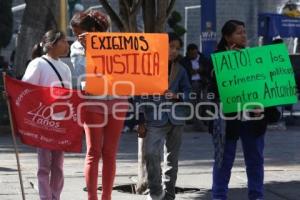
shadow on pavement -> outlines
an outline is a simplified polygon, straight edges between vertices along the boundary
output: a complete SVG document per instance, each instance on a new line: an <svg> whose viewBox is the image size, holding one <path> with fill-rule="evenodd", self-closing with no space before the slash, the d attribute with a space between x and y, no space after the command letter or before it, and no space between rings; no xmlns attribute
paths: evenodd
<svg viewBox="0 0 300 200"><path fill-rule="evenodd" d="M300 198L300 190L297 188L300 188L300 181L293 181L289 182L274 182L266 183L265 186L265 196L264 200L299 200ZM228 196L228 200L248 200L247 195L247 188L230 188L229 191ZM182 198L182 199L197 200L211 200L211 191L209 190L200 190L200 192L192 198L190 197L186 198Z"/></svg>
<svg viewBox="0 0 300 200"><path fill-rule="evenodd" d="M0 172L14 172L18 170L10 168L4 167L0 167Z"/></svg>

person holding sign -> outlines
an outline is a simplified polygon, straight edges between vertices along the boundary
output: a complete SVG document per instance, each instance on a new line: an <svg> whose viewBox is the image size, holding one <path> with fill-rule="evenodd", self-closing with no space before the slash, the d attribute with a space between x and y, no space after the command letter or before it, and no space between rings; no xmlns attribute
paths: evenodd
<svg viewBox="0 0 300 200"><path fill-rule="evenodd" d="M102 200L110 200L115 176L116 166L116 156L121 132L123 127L124 119L126 115L128 105L124 107L122 112L116 113L114 106L119 103L126 103L128 99L117 99L110 96L107 96L100 99L88 99L87 101L90 105L85 108L85 122L84 126L86 137L86 142L87 150L85 162L85 174L88 196L88 200L97 200L98 168L100 158L102 158L103 163L102 174ZM85 78L86 62L86 56L85 51L86 41L85 34L88 32L107 32L110 26L109 18L103 13L96 11L91 11L87 12L80 12L75 14L70 22L73 32L78 39L71 45L71 60L72 62L78 77L79 83L81 78ZM92 94L86 97L93 97Z"/></svg>
<svg viewBox="0 0 300 200"><path fill-rule="evenodd" d="M71 88L71 72L68 66L59 59L59 57L66 56L69 51L69 46L63 32L51 30L44 35L41 43L37 44L34 52L33 53L41 56L34 59L29 63L22 80L29 83L49 87L54 87L52 86ZM64 185L63 168L64 153L62 151L45 149L43 148L37 148L38 158L38 173L37 171L40 200L60 199L60 195ZM46 53L46 55L42 54Z"/></svg>
<svg viewBox="0 0 300 200"><path fill-rule="evenodd" d="M210 130L212 132L215 150L215 160L213 168L212 198L216 200L227 200L228 186L230 179L231 171L235 158L237 143L238 139L241 138L248 180L248 196L249 200L262 200L264 197L263 191L264 171L264 158L263 154L264 148L264 137L266 130L269 114L268 107L263 114L261 110L255 109L249 112L249 116L254 118L246 119L232 118L232 116L236 116L236 113L231 113L225 114L225 118L223 120L223 115L219 115L219 118L214 120ZM247 37L244 23L237 20L229 20L224 25L222 29L222 37L217 47L217 52L233 50L238 50L245 48L247 44ZM219 92L220 88L217 87L216 80L211 82L213 83L212 91L216 94L216 98L215 102L220 106ZM213 71L212 74L217 73L217 71Z"/></svg>
<svg viewBox="0 0 300 200"><path fill-rule="evenodd" d="M138 130L139 137L145 137L145 153L146 167L148 174L148 180L149 194L147 198L149 200L175 199L175 186L177 177L178 165L178 161L184 122L181 118L187 118L186 109L180 104L188 101L189 95L191 88L186 70L179 64L178 60L179 51L182 46L182 40L174 33L169 33L169 89L161 96L148 96L148 98L143 98L140 102L145 103L143 111L145 119L140 119ZM164 191L162 187L161 171L161 151L164 146L165 164L166 168L164 171ZM171 112L172 106L175 112ZM179 93L184 95L180 97Z"/></svg>

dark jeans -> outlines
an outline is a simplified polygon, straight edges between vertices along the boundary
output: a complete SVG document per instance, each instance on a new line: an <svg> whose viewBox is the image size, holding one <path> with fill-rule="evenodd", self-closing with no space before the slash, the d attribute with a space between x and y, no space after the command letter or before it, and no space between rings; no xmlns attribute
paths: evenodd
<svg viewBox="0 0 300 200"><path fill-rule="evenodd" d="M192 90L193 94L192 98L192 102L195 108L198 103L199 103L208 101L207 100L207 89L206 84L205 84L200 80L198 81L192 81ZM195 115L193 119L192 118L192 123L193 123L196 130L202 130L206 129L206 121L199 119ZM203 117L207 116L205 114L205 110L204 106L201 106L199 110L196 110L197 113L198 111L199 116Z"/></svg>
<svg viewBox="0 0 300 200"><path fill-rule="evenodd" d="M164 188L166 192L165 198L171 199L175 199L175 186L177 178L178 166L178 161L181 143L181 138L183 130L183 126L176 126L169 123L167 125L160 127L147 126L147 135L145 139L145 144L146 166L148 174L148 183L149 191L151 196L159 196L162 192L162 176L161 172L163 171L163 178ZM164 170L161 169L161 154L164 146Z"/></svg>
<svg viewBox="0 0 300 200"><path fill-rule="evenodd" d="M257 136L251 132L247 126L243 125L242 126L240 133L245 162L248 181L248 196L249 200L263 199L263 191L264 169L264 159L263 155L264 145L264 135ZM220 168L218 168L215 161L213 172L213 178L212 195L214 199L227 200L228 186L235 157L237 144L237 140L233 139L227 139L226 142L224 152L223 162Z"/></svg>

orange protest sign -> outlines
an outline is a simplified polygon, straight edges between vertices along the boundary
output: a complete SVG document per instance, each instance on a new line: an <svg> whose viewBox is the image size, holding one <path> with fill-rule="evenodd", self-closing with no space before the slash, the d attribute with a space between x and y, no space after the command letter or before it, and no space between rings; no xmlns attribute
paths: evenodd
<svg viewBox="0 0 300 200"><path fill-rule="evenodd" d="M88 33L86 39L86 59L87 63L86 76L86 85L85 90L89 93L97 95L127 95L162 94L168 87L168 38L167 34L133 33Z"/></svg>
<svg viewBox="0 0 300 200"><path fill-rule="evenodd" d="M85 90L89 93L97 95L130 95L153 94L162 94L168 87L168 58L169 52L168 34L132 33L88 33L86 40L86 56L87 60L86 79L86 85Z"/></svg>

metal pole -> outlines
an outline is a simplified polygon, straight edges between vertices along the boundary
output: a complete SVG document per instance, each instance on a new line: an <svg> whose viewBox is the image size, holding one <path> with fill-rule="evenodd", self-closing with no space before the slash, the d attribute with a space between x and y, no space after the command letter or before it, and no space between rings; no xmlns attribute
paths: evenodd
<svg viewBox="0 0 300 200"><path fill-rule="evenodd" d="M186 32L184 35L184 49L183 53L185 57L186 53L186 49L187 43L186 45L187 41L187 25L188 19L187 18L188 10L186 6L185 8L185 18L184 25Z"/></svg>
<svg viewBox="0 0 300 200"><path fill-rule="evenodd" d="M14 126L11 113L11 108L10 104L9 97L6 97L6 101L7 103L9 116L11 129L13 141L14 148L17 162L17 165L19 178L21 189L22 195L22 199L25 200L25 195L23 183L22 177L20 164L19 157L18 149L16 140ZM3 76L4 90L6 93L7 94L6 88L6 84L5 79L6 74L4 71L2 74Z"/></svg>
<svg viewBox="0 0 300 200"><path fill-rule="evenodd" d="M86 8L86 12L90 12L89 11L101 8L103 8L103 6L101 5L97 5L95 6L90 6L87 10Z"/></svg>
<svg viewBox="0 0 300 200"><path fill-rule="evenodd" d="M21 4L17 6L12 7L12 11L13 13L24 10L26 6L26 3L22 3L24 4Z"/></svg>
<svg viewBox="0 0 300 200"><path fill-rule="evenodd" d="M60 13L59 17L60 15L59 26L59 30L63 31L66 35L67 31L67 15L68 17L67 10L67 1L65 0L60 0Z"/></svg>
<svg viewBox="0 0 300 200"><path fill-rule="evenodd" d="M185 30L187 31L188 18L188 10L193 9L201 8L201 5L195 5L193 6L185 6L185 10L184 23ZM187 41L187 32L184 34L184 56L186 53L186 49L187 43L186 45Z"/></svg>

